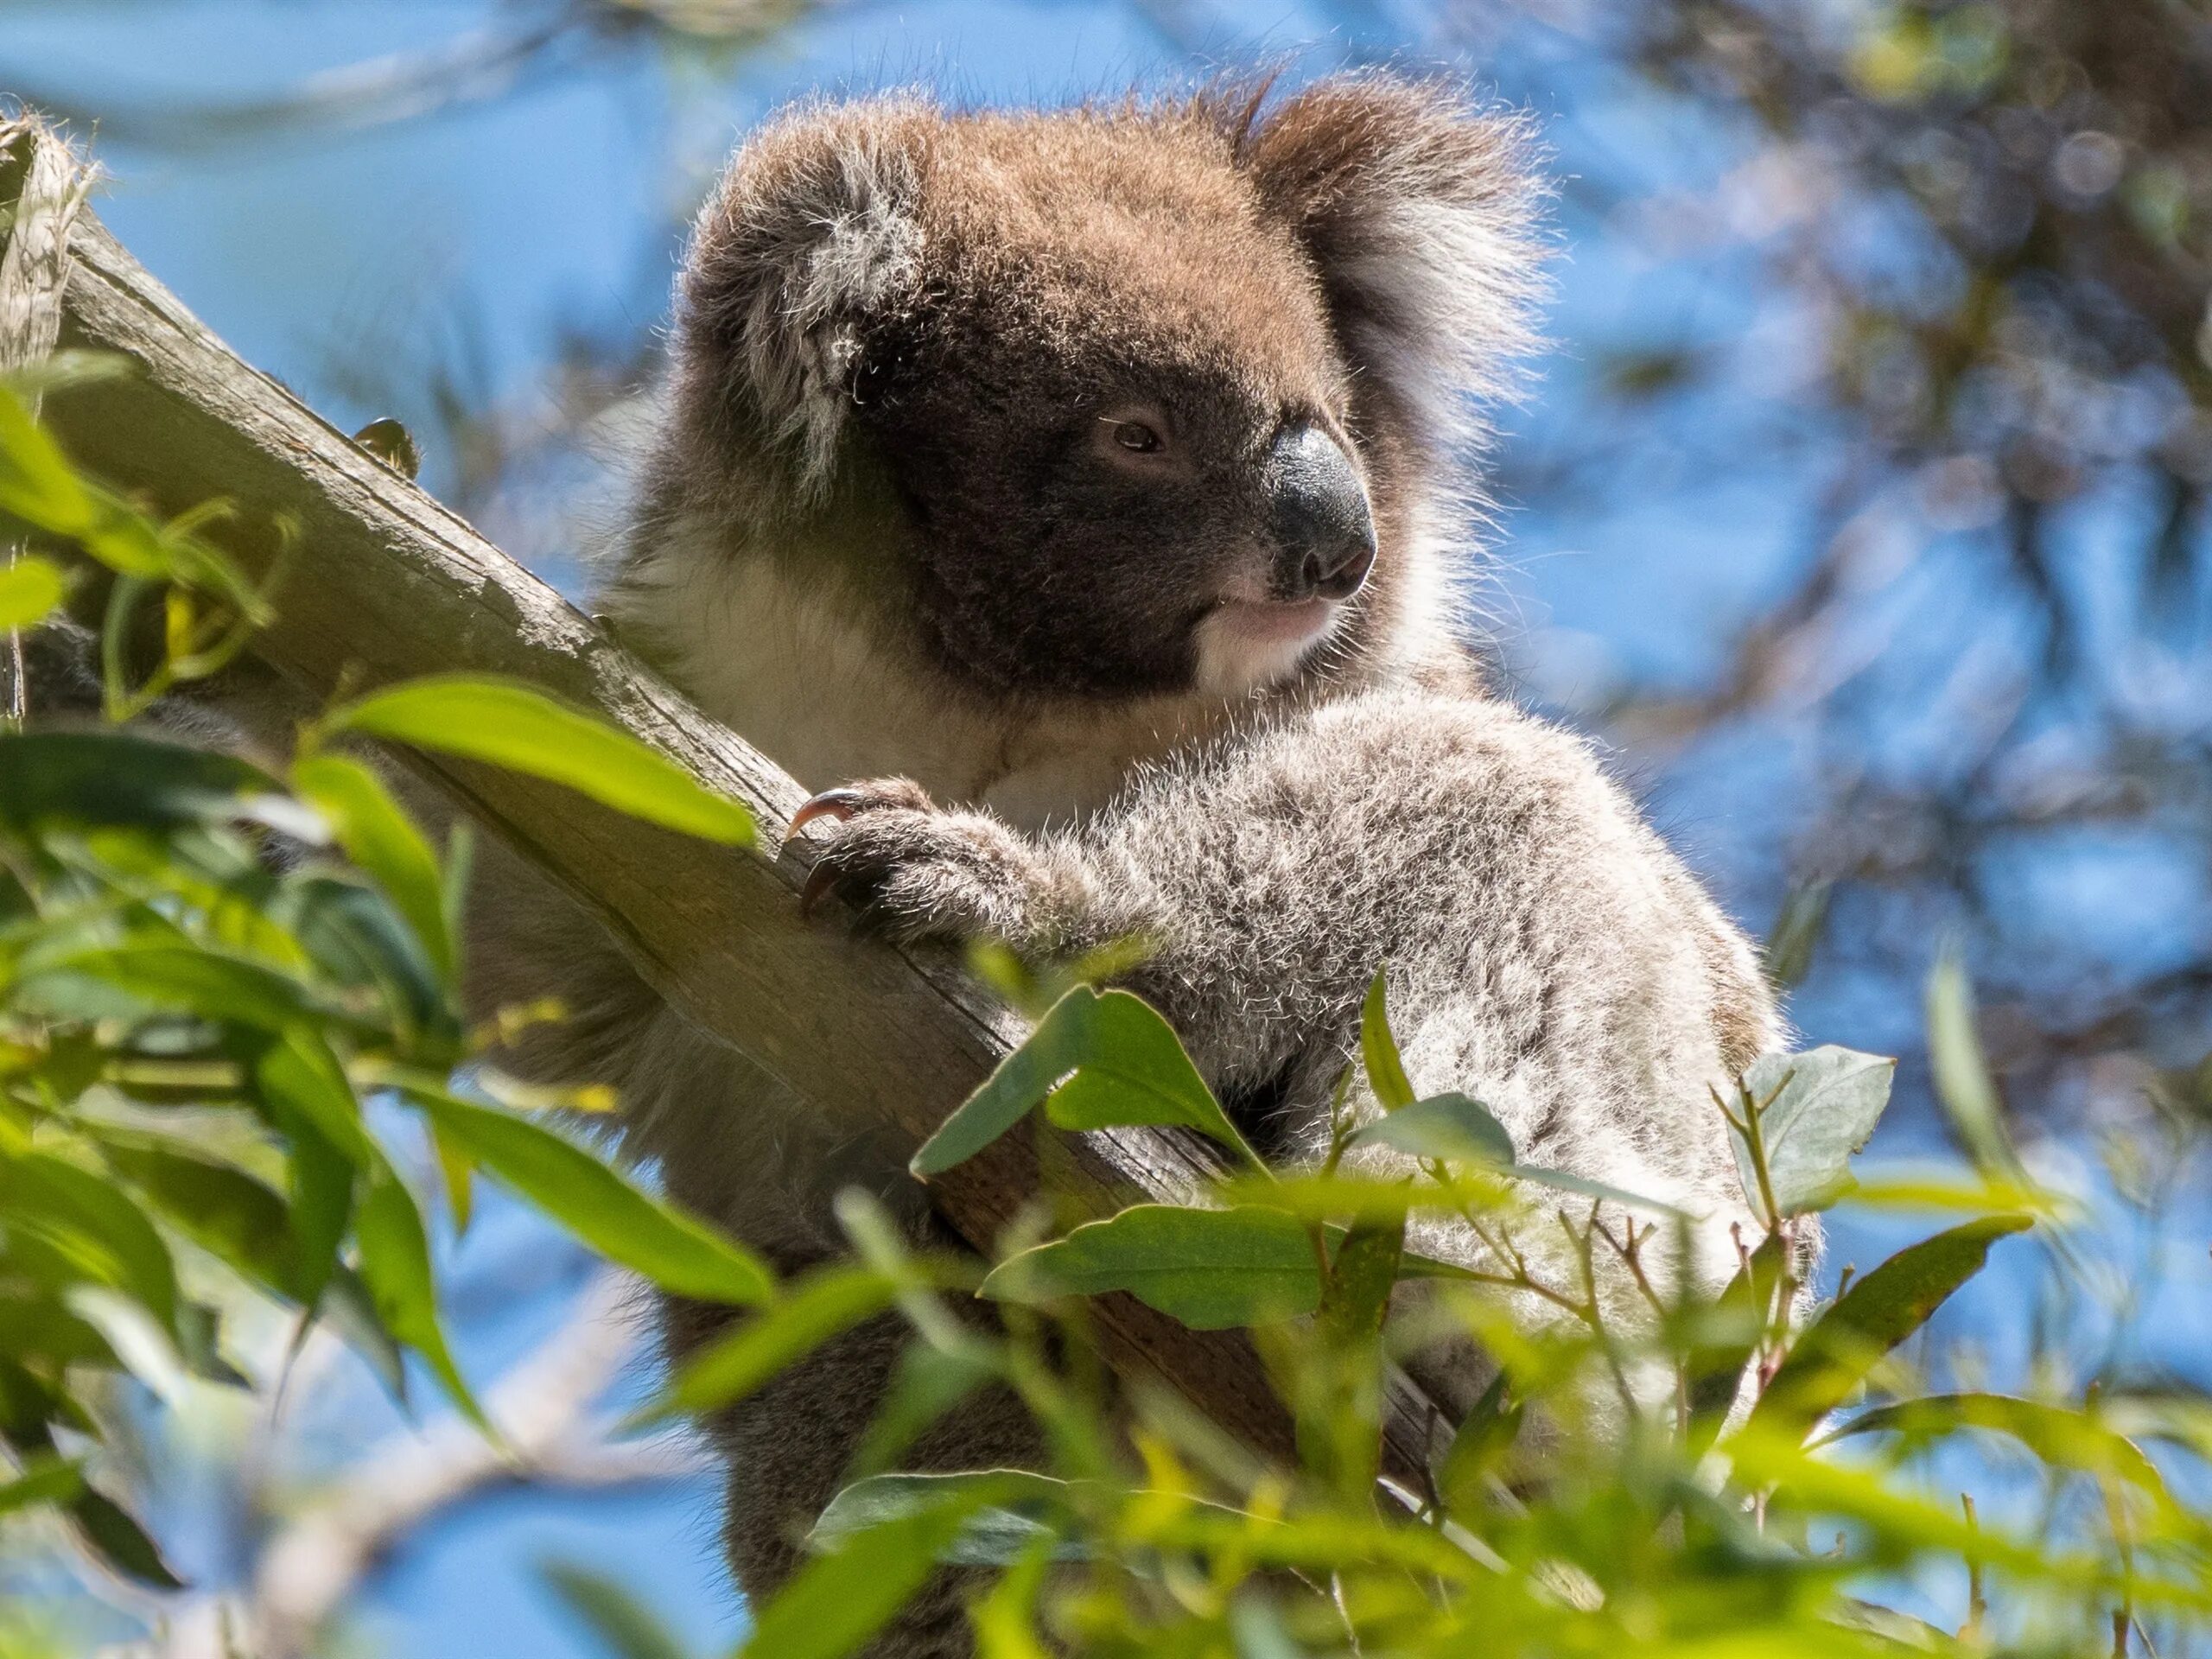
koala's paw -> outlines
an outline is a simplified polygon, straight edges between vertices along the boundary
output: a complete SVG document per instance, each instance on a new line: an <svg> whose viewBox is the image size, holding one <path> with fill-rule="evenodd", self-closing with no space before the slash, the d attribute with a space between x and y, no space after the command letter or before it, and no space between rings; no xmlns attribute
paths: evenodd
<svg viewBox="0 0 2212 1659"><path fill-rule="evenodd" d="M802 908L810 911L824 895L834 894L852 908L866 930L899 942L995 938L1024 946L1037 935L1040 900L1052 885L1043 855L1014 831L983 814L938 810L918 785L907 779L888 778L831 790L810 798L791 819L787 842L810 824L833 821L839 827L817 855L802 893Z"/></svg>

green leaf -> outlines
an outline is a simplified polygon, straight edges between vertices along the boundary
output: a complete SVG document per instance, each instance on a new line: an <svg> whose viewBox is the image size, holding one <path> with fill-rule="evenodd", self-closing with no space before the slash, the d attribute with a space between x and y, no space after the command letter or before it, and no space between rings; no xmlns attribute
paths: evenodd
<svg viewBox="0 0 2212 1659"><path fill-rule="evenodd" d="M2133 1441L2098 1420L2092 1412L2005 1395L1966 1392L1913 1398L1869 1408L1821 1438L1820 1445L1873 1433L1897 1433L1917 1441L1967 1428L2002 1433L2020 1442L2047 1465L2126 1479L2163 1502L2171 1501L2167 1484L2154 1464Z"/></svg>
<svg viewBox="0 0 2212 1659"><path fill-rule="evenodd" d="M130 1197L107 1180L60 1158L34 1152L0 1163L0 1211L10 1225L34 1229L99 1281L123 1291L150 1313L174 1340L178 1333L178 1288L174 1261L157 1230Z"/></svg>
<svg viewBox="0 0 2212 1659"><path fill-rule="evenodd" d="M707 791L683 767L630 734L517 682L457 674L413 679L334 710L323 722L326 731L347 731L495 765L566 785L609 807L639 818L719 842L751 845L753 820L743 804Z"/></svg>
<svg viewBox="0 0 2212 1659"><path fill-rule="evenodd" d="M1360 1037L1363 1061L1371 1091L1388 1113L1414 1104L1414 1093L1404 1071L1395 1038L1389 1023L1384 971L1377 969L1363 1003Z"/></svg>
<svg viewBox="0 0 2212 1659"><path fill-rule="evenodd" d="M35 527L58 536L75 537L92 529L99 512L92 492L81 481L55 440L37 422L14 388L0 385L0 510Z"/></svg>
<svg viewBox="0 0 2212 1659"><path fill-rule="evenodd" d="M1414 1156L1504 1166L1512 1166L1516 1154L1510 1134L1487 1109L1463 1094L1452 1092L1408 1103L1355 1132L1347 1143L1348 1148L1372 1145L1386 1146Z"/></svg>
<svg viewBox="0 0 2212 1659"><path fill-rule="evenodd" d="M160 830L228 822L259 822L311 843L320 841L322 828L312 815L289 799L270 775L232 757L121 732L0 734L0 823L22 834L129 825Z"/></svg>
<svg viewBox="0 0 2212 1659"><path fill-rule="evenodd" d="M749 1306L767 1302L775 1293L772 1275L743 1248L677 1208L642 1191L591 1154L538 1124L505 1112L466 1102L446 1092L410 1085L404 1091L437 1128L479 1164L611 1260L633 1268L664 1290L695 1300Z"/></svg>
<svg viewBox="0 0 2212 1659"><path fill-rule="evenodd" d="M320 1031L306 1020L294 1021L255 1056L251 1070L257 1093L282 1129L288 1117L307 1125L356 1167L367 1171L380 1160L362 1122L359 1102L346 1073Z"/></svg>
<svg viewBox="0 0 2212 1659"><path fill-rule="evenodd" d="M251 1280L285 1293L293 1287L289 1210L280 1194L237 1168L167 1146L153 1136L122 1138L111 1134L102 1136L102 1152L108 1165L143 1192L157 1211L179 1230Z"/></svg>
<svg viewBox="0 0 2212 1659"><path fill-rule="evenodd" d="M828 1340L890 1306L901 1287L897 1279L868 1268L839 1265L820 1270L795 1284L764 1309L683 1362L663 1397L644 1414L644 1421L713 1412L747 1397L772 1377Z"/></svg>
<svg viewBox="0 0 2212 1659"><path fill-rule="evenodd" d="M1931 1069L1938 1099L1968 1156L1985 1175L2024 1181L2024 1174L2005 1125L2003 1103L1978 1038L1973 992L1962 963L1955 951L1946 950L1931 972L1926 993L1926 1019Z"/></svg>
<svg viewBox="0 0 2212 1659"><path fill-rule="evenodd" d="M1125 1126L1177 1124L1198 1129L1257 1166L1260 1161L1222 1109L1169 1024L1140 999L1121 989L1099 993L1080 984L1064 995L1027 1040L1004 1059L982 1087L952 1114L916 1154L909 1167L924 1179L960 1164L1007 1132L1043 1099L1048 1118L1059 1128L1077 1131Z"/></svg>
<svg viewBox="0 0 2212 1659"><path fill-rule="evenodd" d="M1853 1284L1797 1340L1751 1414L1750 1427L1762 1432L1782 1431L1801 1434L1846 1399L1885 1354L1919 1329L1955 1291L1981 1269L1995 1241L2030 1228L2033 1218L2018 1214L1980 1217L1908 1247Z"/></svg>
<svg viewBox="0 0 2212 1659"><path fill-rule="evenodd" d="M1058 1536L1055 1529L1035 1515L1061 1507L1069 1491L1065 1481L1023 1471L1004 1469L957 1472L880 1474L864 1478L840 1490L806 1536L806 1548L816 1553L833 1552L874 1529L953 1507L966 1512L966 1522L935 1558L941 1565L1007 1566ZM1081 1551L1060 1547L1053 1551L1058 1559L1077 1559Z"/></svg>
<svg viewBox="0 0 2212 1659"><path fill-rule="evenodd" d="M1700 1319L1699 1338L1683 1357L1683 1376L1692 1414L1689 1442L1700 1452L1710 1446L1739 1396L1746 1368L1775 1314L1774 1294L1783 1262L1785 1243L1780 1232L1770 1232Z"/></svg>
<svg viewBox="0 0 2212 1659"><path fill-rule="evenodd" d="M149 1012L183 1014L219 1023L241 1024L275 1033L297 1020L306 1002L297 982L264 966L187 944L145 943L79 951L37 963L22 981L21 994L43 1008L118 1007L133 1004ZM122 1000L88 1001L79 986L87 982Z"/></svg>
<svg viewBox="0 0 2212 1659"><path fill-rule="evenodd" d="M1758 1126L1774 1198L1784 1218L1828 1208L1850 1190L1853 1182L1848 1159L1870 1139L1889 1100L1896 1061L1830 1045L1804 1053L1762 1057L1744 1074L1744 1085L1754 1102L1764 1103ZM1749 1143L1732 1128L1731 1135L1744 1188L1756 1206L1764 1202Z"/></svg>
<svg viewBox="0 0 2212 1659"><path fill-rule="evenodd" d="M1497 1471L1518 1437L1525 1413L1525 1402L1510 1392L1506 1373L1501 1369L1460 1424L1436 1466L1437 1490L1449 1511L1464 1519L1478 1516L1485 1509L1490 1478Z"/></svg>
<svg viewBox="0 0 2212 1659"><path fill-rule="evenodd" d="M61 601L67 590L60 570L48 560L26 554L0 571L0 631L29 628L43 620Z"/></svg>
<svg viewBox="0 0 2212 1659"><path fill-rule="evenodd" d="M980 1294L997 1300L1029 1300L1125 1291L1195 1329L1215 1329L1275 1322L1313 1313L1321 1301L1322 1281L1311 1236L1295 1219L1281 1211L1254 1206L1206 1211L1166 1205L1141 1205L1074 1229L1066 1237L1018 1254L996 1268L984 1281Z"/></svg>
<svg viewBox="0 0 2212 1659"><path fill-rule="evenodd" d="M369 1291L377 1315L393 1337L421 1355L457 1408L480 1427L490 1427L453 1360L438 1314L435 1278L426 1233L414 1198L389 1169L378 1171L370 1183L355 1224L362 1279Z"/></svg>
<svg viewBox="0 0 2212 1659"><path fill-rule="evenodd" d="M639 1599L613 1580L576 1564L558 1560L541 1562L539 1571L575 1619L613 1659L686 1659L686 1649Z"/></svg>
<svg viewBox="0 0 2212 1659"><path fill-rule="evenodd" d="M293 1242L290 1292L304 1307L316 1308L340 1272L339 1251L353 1222L359 1165L334 1146L314 1126L288 1110L280 1115L279 1124L289 1137L290 1215Z"/></svg>
<svg viewBox="0 0 2212 1659"><path fill-rule="evenodd" d="M0 1516L35 1504L65 1504L73 1501L84 1489L80 1463L55 1454L46 1454L26 1460L17 1476L0 1485Z"/></svg>
<svg viewBox="0 0 2212 1659"><path fill-rule="evenodd" d="M169 1568L156 1546L136 1520L95 1489L86 1485L67 1506L67 1512L85 1542L113 1569L132 1580L163 1592L185 1589L185 1582Z"/></svg>
<svg viewBox="0 0 2212 1659"><path fill-rule="evenodd" d="M978 1497L966 1491L950 1500L845 1536L838 1548L810 1561L758 1612L753 1630L740 1651L741 1659L840 1659L855 1653L906 1605L935 1571L938 1557L958 1538Z"/></svg>
<svg viewBox="0 0 2212 1659"><path fill-rule="evenodd" d="M456 967L454 944L447 923L442 872L426 840L371 769L345 757L318 753L296 762L292 774L295 789L323 815L346 855L376 880L409 925L441 978L450 981Z"/></svg>

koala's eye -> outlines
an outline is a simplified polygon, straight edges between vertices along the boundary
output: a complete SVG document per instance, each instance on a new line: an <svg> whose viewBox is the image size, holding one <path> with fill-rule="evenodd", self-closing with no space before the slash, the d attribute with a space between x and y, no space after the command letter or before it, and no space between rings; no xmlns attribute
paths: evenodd
<svg viewBox="0 0 2212 1659"><path fill-rule="evenodd" d="M1123 449L1142 454L1155 453L1162 448L1162 442L1159 434L1150 426L1139 421L1122 421L1114 423L1111 435L1115 442Z"/></svg>

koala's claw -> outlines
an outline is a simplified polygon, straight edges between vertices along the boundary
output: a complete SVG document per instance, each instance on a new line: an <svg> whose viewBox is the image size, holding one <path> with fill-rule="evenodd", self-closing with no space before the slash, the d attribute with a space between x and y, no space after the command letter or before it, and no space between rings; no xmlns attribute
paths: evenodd
<svg viewBox="0 0 2212 1659"><path fill-rule="evenodd" d="M1007 936L1022 931L1039 872L1035 856L1020 837L994 820L974 813L939 810L912 780L894 778L830 790L811 798L792 817L785 844L807 825L827 818L841 826L836 836L825 838L799 893L800 912L810 917L823 898L834 893L854 908L864 930L902 942Z"/></svg>

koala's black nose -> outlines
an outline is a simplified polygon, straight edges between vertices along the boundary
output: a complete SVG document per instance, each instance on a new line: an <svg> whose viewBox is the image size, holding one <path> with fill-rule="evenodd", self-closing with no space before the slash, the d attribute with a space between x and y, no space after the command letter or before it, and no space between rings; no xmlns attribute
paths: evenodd
<svg viewBox="0 0 2212 1659"><path fill-rule="evenodd" d="M1366 491L1344 450L1322 429L1308 423L1287 427L1274 442L1266 467L1265 481L1272 531L1277 550L1272 595L1292 602L1316 596L1341 601L1355 594L1363 583L1376 556L1375 532Z"/></svg>

